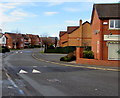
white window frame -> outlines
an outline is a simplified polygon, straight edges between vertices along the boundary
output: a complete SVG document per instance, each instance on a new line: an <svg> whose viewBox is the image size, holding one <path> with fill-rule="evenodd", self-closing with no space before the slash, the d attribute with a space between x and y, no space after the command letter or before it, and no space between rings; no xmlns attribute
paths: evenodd
<svg viewBox="0 0 120 98"><path fill-rule="evenodd" d="M109 29L111 29L120 30L120 28L115 28L115 20L119 20L120 21L119 19L110 19L109 22ZM114 21L114 27L112 29L110 26L110 21Z"/></svg>

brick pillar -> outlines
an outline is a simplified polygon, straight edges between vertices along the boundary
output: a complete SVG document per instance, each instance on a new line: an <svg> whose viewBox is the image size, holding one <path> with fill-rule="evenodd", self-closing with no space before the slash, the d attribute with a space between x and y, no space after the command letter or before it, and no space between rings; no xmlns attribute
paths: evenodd
<svg viewBox="0 0 120 98"><path fill-rule="evenodd" d="M83 56L83 48L79 47L76 47L76 60L78 58L82 58Z"/></svg>

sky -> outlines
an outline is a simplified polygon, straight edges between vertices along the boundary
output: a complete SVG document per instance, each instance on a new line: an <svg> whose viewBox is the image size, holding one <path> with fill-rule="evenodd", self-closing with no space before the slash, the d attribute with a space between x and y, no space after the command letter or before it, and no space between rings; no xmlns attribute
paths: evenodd
<svg viewBox="0 0 120 98"><path fill-rule="evenodd" d="M88 21L90 22L91 18L92 10L94 2L95 3L116 3L120 0L73 0L75 1L69 0L61 0L58 2L59 1L48 0L44 0L44 2L41 0L34 0L34 3L33 0L21 0L21 2L16 2L16 0L0 0L0 28L2 29L3 33L6 32L13 32L13 33L18 31L19 33L26 34L33 34L41 36L45 35L55 37L59 37L59 32L61 31L65 31L67 30L67 26L77 26L79 25L79 21L81 18L83 22Z"/></svg>

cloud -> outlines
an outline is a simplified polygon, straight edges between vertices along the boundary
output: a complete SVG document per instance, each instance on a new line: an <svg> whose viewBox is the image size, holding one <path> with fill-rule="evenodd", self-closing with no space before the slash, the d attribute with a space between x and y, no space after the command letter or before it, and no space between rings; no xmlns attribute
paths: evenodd
<svg viewBox="0 0 120 98"><path fill-rule="evenodd" d="M50 16L57 14L59 13L57 12L44 12L45 15Z"/></svg>
<svg viewBox="0 0 120 98"><path fill-rule="evenodd" d="M30 13L28 13L23 11L18 9L19 10L14 10L14 11L10 13L10 15L20 17L29 17L38 16Z"/></svg>
<svg viewBox="0 0 120 98"><path fill-rule="evenodd" d="M37 16L31 13L28 13L18 9L19 7L28 4L26 3L22 3L24 2L18 3L10 2L12 3L0 3L0 18L1 16L0 20L0 24L6 22L14 22L25 18L22 17L26 17ZM32 4L31 2L30 5Z"/></svg>
<svg viewBox="0 0 120 98"><path fill-rule="evenodd" d="M67 23L69 25L77 25L79 21L70 20L66 20L65 23Z"/></svg>
<svg viewBox="0 0 120 98"><path fill-rule="evenodd" d="M69 12L77 12L81 10L77 8L72 8L68 7L70 8L65 7L67 8L62 9Z"/></svg>
<svg viewBox="0 0 120 98"><path fill-rule="evenodd" d="M51 7L51 6L55 6L63 4L65 2L49 2L48 6Z"/></svg>
<svg viewBox="0 0 120 98"><path fill-rule="evenodd" d="M100 3L115 3L119 1L120 0L22 0L20 1L17 2L89 2ZM16 2L18 1L14 0L0 0L0 2Z"/></svg>
<svg viewBox="0 0 120 98"><path fill-rule="evenodd" d="M16 10L15 10L9 14L11 14L13 16L25 17L29 15L28 14L24 12Z"/></svg>
<svg viewBox="0 0 120 98"><path fill-rule="evenodd" d="M116 3L120 1L118 0L86 0L86 2L90 2L99 3Z"/></svg>

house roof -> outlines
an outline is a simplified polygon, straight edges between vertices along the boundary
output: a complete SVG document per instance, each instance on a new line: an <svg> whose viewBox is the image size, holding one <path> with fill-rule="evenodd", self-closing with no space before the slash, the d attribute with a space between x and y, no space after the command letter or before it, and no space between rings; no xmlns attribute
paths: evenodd
<svg viewBox="0 0 120 98"><path fill-rule="evenodd" d="M9 34L9 35L12 39L21 38L23 36L20 34L13 33L5 32L5 34Z"/></svg>
<svg viewBox="0 0 120 98"><path fill-rule="evenodd" d="M22 33L23 38L27 40L30 38L26 35L24 34L23 34Z"/></svg>
<svg viewBox="0 0 120 98"><path fill-rule="evenodd" d="M61 37L62 36L66 33L68 32L66 31L60 31L59 37L60 36Z"/></svg>
<svg viewBox="0 0 120 98"><path fill-rule="evenodd" d="M83 25L87 23L91 24L87 21L82 24Z"/></svg>
<svg viewBox="0 0 120 98"><path fill-rule="evenodd" d="M28 37L32 38L36 39L34 38L39 38L39 36L38 35L26 34Z"/></svg>
<svg viewBox="0 0 120 98"><path fill-rule="evenodd" d="M94 4L93 7L93 11L95 8L97 12L100 19L107 19L105 18L110 19L112 18L113 20L113 18L118 19L120 19L120 13L119 9L120 7L120 3L115 3L111 4Z"/></svg>
<svg viewBox="0 0 120 98"><path fill-rule="evenodd" d="M68 26L67 29L67 33L69 34L73 32L74 31L80 27L78 26Z"/></svg>

